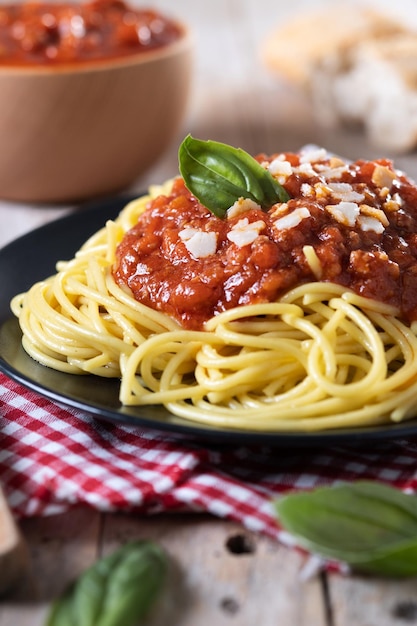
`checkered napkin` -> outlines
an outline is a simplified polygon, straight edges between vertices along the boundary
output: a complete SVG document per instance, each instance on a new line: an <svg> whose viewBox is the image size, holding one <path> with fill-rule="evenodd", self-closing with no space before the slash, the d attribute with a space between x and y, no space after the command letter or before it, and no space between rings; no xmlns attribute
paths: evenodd
<svg viewBox="0 0 417 626"><path fill-rule="evenodd" d="M247 529L262 533L286 543L288 538L277 523L271 501L281 493L308 489L342 480L349 481L364 479L383 481L409 493L417 491L417 440L397 440L375 444L366 448L350 447L293 450L229 445L215 446L167 438L160 434L140 428L96 420L77 410L62 408L0 374L0 479L13 512L19 517L51 514L65 511L71 506L82 503L104 512L121 511L147 514L168 511L184 511L205 512L239 522Z"/></svg>

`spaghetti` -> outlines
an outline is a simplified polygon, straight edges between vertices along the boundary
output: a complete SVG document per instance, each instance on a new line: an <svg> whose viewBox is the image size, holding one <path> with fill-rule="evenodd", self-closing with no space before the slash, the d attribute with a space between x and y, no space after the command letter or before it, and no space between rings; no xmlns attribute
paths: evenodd
<svg viewBox="0 0 417 626"><path fill-rule="evenodd" d="M127 405L161 404L177 416L200 423L241 430L278 431L311 431L396 422L414 417L417 409L417 322L410 318L411 304L392 295L393 304L357 288L356 277L349 286L343 271L331 281L326 277L330 266L325 251L310 239L300 238L297 254L303 269L290 274L296 282L285 287L270 301L251 284L252 299L222 306L209 312L195 325L179 306L172 314L150 298L144 303L138 299L120 270L122 243L142 219L148 219L149 211L181 196L171 193L182 182L177 180L151 189L149 195L129 203L117 218L91 237L70 261L59 261L55 275L34 285L27 293L16 296L12 302L13 313L19 318L25 351L41 364L71 374L89 374L120 379L120 403ZM315 171L308 181L295 157L280 155L266 161L287 175L288 188L294 187L294 177L304 186L303 205L298 198L268 211L283 225L279 232L298 228L287 224L304 221L299 208L312 212L320 203L317 182L329 184L329 168L335 172L346 164L330 163L328 156L309 161L309 169ZM229 216L229 234L243 218L244 239L223 237L224 245L246 249L269 230L260 225L246 228L259 222L259 210L240 201ZM349 200L339 200L339 215L335 195L348 194L347 183L342 187L330 186L323 206L337 207L326 211L326 232L340 220L347 220L357 201L358 187L354 187ZM384 223L389 210L382 214L361 181L366 208L357 212L355 228L371 235L374 254L377 223L370 231L362 228L360 216ZM386 178L379 186L384 203L399 203L400 185L387 194ZM191 258L186 244L198 229L187 222L191 237L176 237ZM357 232L351 226L342 223L341 231ZM358 256L358 247L349 251L350 258ZM390 259L386 270L392 273L394 260ZM183 222L175 228L177 233L185 230ZM374 162L371 174L379 170Z"/></svg>

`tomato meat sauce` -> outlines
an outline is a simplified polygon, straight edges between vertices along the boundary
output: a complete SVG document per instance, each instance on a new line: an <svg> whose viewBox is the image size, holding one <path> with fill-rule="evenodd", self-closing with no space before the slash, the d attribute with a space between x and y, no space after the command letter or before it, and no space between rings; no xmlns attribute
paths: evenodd
<svg viewBox="0 0 417 626"><path fill-rule="evenodd" d="M57 2L24 2L20 4L5 4L0 6L0 65L24 66L40 64L47 65L88 62L117 58L144 52L165 46L178 39L182 32L180 25L155 10L134 8L119 0L95 0L87 3Z"/></svg>
<svg viewBox="0 0 417 626"><path fill-rule="evenodd" d="M345 162L318 150L314 153L260 155L256 158L284 185L291 198L288 202L276 204L265 211L251 201L240 199L229 210L225 219L214 216L189 192L181 177L175 180L171 193L153 199L134 227L124 237L117 250L113 274L117 284L129 288L135 299L174 318L185 328L200 330L211 316L236 306L275 301L291 288L310 281L332 282L348 287L358 294L398 307L402 318L409 322L417 319L417 187L405 175L396 171L389 160Z"/></svg>

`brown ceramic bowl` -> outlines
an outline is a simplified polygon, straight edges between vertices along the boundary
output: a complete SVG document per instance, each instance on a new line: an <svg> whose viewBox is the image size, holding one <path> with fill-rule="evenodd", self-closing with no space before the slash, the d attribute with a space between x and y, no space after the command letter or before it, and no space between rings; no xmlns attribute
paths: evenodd
<svg viewBox="0 0 417 626"><path fill-rule="evenodd" d="M28 202L58 203L78 201L116 192L128 186L162 154L178 129L185 113L190 86L192 58L192 39L189 31L184 25L180 39L162 48L115 60L60 67L0 67L0 198Z"/></svg>

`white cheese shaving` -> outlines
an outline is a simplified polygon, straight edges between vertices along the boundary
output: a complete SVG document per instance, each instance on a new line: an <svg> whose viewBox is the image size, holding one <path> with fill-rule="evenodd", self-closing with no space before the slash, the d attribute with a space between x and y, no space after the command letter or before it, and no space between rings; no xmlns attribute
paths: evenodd
<svg viewBox="0 0 417 626"><path fill-rule="evenodd" d="M285 230L293 228L300 224L302 220L311 216L310 211L305 207L297 208L290 213L282 217L275 221L274 225L276 229L281 230Z"/></svg>
<svg viewBox="0 0 417 626"><path fill-rule="evenodd" d="M311 163L327 159L329 155L325 149L315 146L307 146L303 148L300 154L300 163L304 163L308 162Z"/></svg>
<svg viewBox="0 0 417 626"><path fill-rule="evenodd" d="M227 235L227 238L233 243L240 247L243 247L254 242L259 235L260 231L264 229L266 225L264 221L260 220L250 223L247 218L243 218L236 223Z"/></svg>
<svg viewBox="0 0 417 626"><path fill-rule="evenodd" d="M356 220L360 213L359 205L353 202L347 202L343 201L336 205L328 205L324 208L340 223L347 226L354 227Z"/></svg>
<svg viewBox="0 0 417 626"><path fill-rule="evenodd" d="M330 182L326 184L331 190L333 197L339 200L350 202L362 202L365 197L364 195L355 191L352 186L348 183L332 183Z"/></svg>
<svg viewBox="0 0 417 626"><path fill-rule="evenodd" d="M310 162L305 162L307 163L302 163L298 166L293 168L294 173L299 174L306 176L310 178L311 177L317 176L317 173L313 168Z"/></svg>
<svg viewBox="0 0 417 626"><path fill-rule="evenodd" d="M272 206L271 208L270 217L273 218L277 218L282 216L287 213L288 209L288 204L286 203L278 203Z"/></svg>
<svg viewBox="0 0 417 626"><path fill-rule="evenodd" d="M403 205L403 201L399 193L395 193L392 197L392 200L401 207Z"/></svg>
<svg viewBox="0 0 417 626"><path fill-rule="evenodd" d="M338 179L349 169L347 165L343 165L339 167L333 167L325 165L316 165L316 170L321 173L319 174L327 180L331 180Z"/></svg>
<svg viewBox="0 0 417 626"><path fill-rule="evenodd" d="M302 196L306 197L310 197L314 195L314 191L312 186L311 185L307 183L303 183L301 186L301 192Z"/></svg>
<svg viewBox="0 0 417 626"><path fill-rule="evenodd" d="M322 199L331 194L331 190L330 189L326 184L322 182L319 182L314 184L314 191L317 199Z"/></svg>
<svg viewBox="0 0 417 626"><path fill-rule="evenodd" d="M376 218L365 215L360 215L358 218L358 223L360 227L363 231L373 231L380 234L384 231L384 225Z"/></svg>
<svg viewBox="0 0 417 626"><path fill-rule="evenodd" d="M381 222L384 227L389 227L389 221L386 215L382 210L375 207L364 204L360 205L360 211L361 215L365 215L373 218Z"/></svg>
<svg viewBox="0 0 417 626"><path fill-rule="evenodd" d="M235 217L239 215L248 211L256 209L261 210L261 206L254 201L248 198L242 197L235 201L233 205L227 210L226 215L228 219Z"/></svg>
<svg viewBox="0 0 417 626"><path fill-rule="evenodd" d="M372 182L378 187L391 189L393 182L397 178L397 174L388 167L377 164L373 172L372 177Z"/></svg>
<svg viewBox="0 0 417 626"><path fill-rule="evenodd" d="M290 162L279 158L275 158L269 165L269 171L272 175L276 177L278 176L285 179L289 177L293 172L292 166Z"/></svg>
<svg viewBox="0 0 417 626"><path fill-rule="evenodd" d="M186 228L179 232L179 237L184 243L189 253L196 259L208 257L216 252L217 244L217 234L211 231L209 232L201 231L194 228Z"/></svg>

